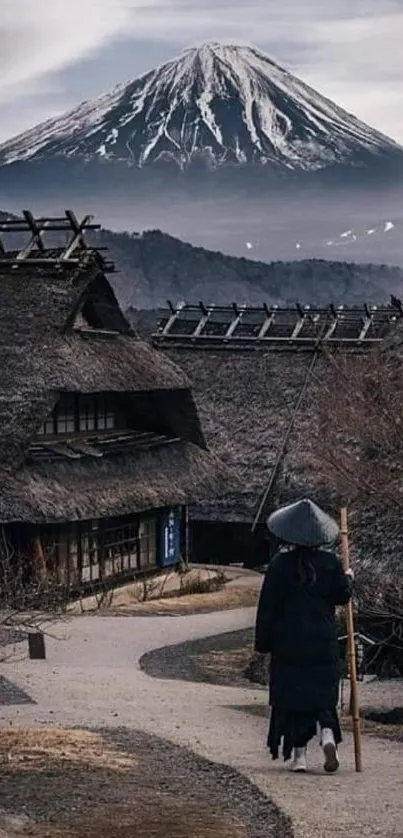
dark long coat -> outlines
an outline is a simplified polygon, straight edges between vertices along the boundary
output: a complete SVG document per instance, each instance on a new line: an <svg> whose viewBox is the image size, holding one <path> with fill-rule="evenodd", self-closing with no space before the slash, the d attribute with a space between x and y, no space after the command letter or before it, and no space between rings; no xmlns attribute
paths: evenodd
<svg viewBox="0 0 403 838"><path fill-rule="evenodd" d="M330 709L337 707L340 676L339 646L337 636L336 606L347 604L351 596L351 579L344 574L341 563L335 554L324 550L311 550L308 557L314 571L313 578L303 583L298 580L298 550L294 549L288 552L276 554L269 565L261 591L256 624L255 646L256 652L271 653L270 678L270 704L278 710L311 711Z"/></svg>

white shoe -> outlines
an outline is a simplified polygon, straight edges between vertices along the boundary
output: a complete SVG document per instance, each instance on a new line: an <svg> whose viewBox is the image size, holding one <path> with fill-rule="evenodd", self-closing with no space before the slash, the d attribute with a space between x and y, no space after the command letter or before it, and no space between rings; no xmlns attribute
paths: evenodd
<svg viewBox="0 0 403 838"><path fill-rule="evenodd" d="M337 750L333 732L331 729L322 729L322 746L325 758L324 769L326 773L335 773L339 768L339 762Z"/></svg>
<svg viewBox="0 0 403 838"><path fill-rule="evenodd" d="M293 754L293 759L290 768L291 771L295 773L305 773L307 770L307 752L306 748L295 748Z"/></svg>

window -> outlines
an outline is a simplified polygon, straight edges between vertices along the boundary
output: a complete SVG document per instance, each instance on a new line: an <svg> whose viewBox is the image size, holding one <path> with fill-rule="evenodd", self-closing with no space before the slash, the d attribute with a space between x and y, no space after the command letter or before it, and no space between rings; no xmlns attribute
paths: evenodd
<svg viewBox="0 0 403 838"><path fill-rule="evenodd" d="M54 420L53 415L47 419L44 423L40 431L40 434L43 435L49 436L54 434Z"/></svg>
<svg viewBox="0 0 403 838"><path fill-rule="evenodd" d="M155 518L124 517L115 519L72 522L57 526L42 527L39 535L46 563L48 580L55 584L77 588L84 584L94 584L112 577L127 576L141 569L154 568L157 564L157 530Z"/></svg>
<svg viewBox="0 0 403 838"><path fill-rule="evenodd" d="M115 428L116 418L115 413L107 399L103 398L100 398L97 409L97 430L110 430Z"/></svg>
<svg viewBox="0 0 403 838"><path fill-rule="evenodd" d="M73 585L78 583L80 575L79 556L79 535L77 525L69 533L68 547L69 551L69 562L70 584Z"/></svg>
<svg viewBox="0 0 403 838"><path fill-rule="evenodd" d="M101 394L88 395L74 394L67 394L61 396L52 413L45 421L39 432L41 436L69 435L77 433L90 433L106 431L115 429L118 423L115 397Z"/></svg>
<svg viewBox="0 0 403 838"><path fill-rule="evenodd" d="M157 565L157 539L156 522L155 518L148 518L140 521L139 528L139 550L140 568L143 569L154 567Z"/></svg>
<svg viewBox="0 0 403 838"><path fill-rule="evenodd" d="M109 430L115 428L116 420L115 412L109 400L102 395L97 397L80 397L79 403L80 419L80 430Z"/></svg>
<svg viewBox="0 0 403 838"><path fill-rule="evenodd" d="M47 567L48 579L55 583L65 586L71 586L79 581L79 544L78 525L73 522L62 527L48 527L42 532L40 537Z"/></svg>
<svg viewBox="0 0 403 838"><path fill-rule="evenodd" d="M66 396L59 402L58 409L54 414L54 419L56 426L56 434L65 434L74 432L75 428L75 403L74 396Z"/></svg>
<svg viewBox="0 0 403 838"><path fill-rule="evenodd" d="M139 565L138 556L138 520L133 521L126 521L114 526L108 527L104 532L104 568L105 576L110 576L123 573L127 571L137 569Z"/></svg>
<svg viewBox="0 0 403 838"><path fill-rule="evenodd" d="M96 581L100 579L100 554L101 550L99 526L99 521L93 520L90 524L86 524L81 536L81 547L82 579L83 582Z"/></svg>
<svg viewBox="0 0 403 838"><path fill-rule="evenodd" d="M80 431L94 431L96 428L96 416L97 414L96 397L83 396L85 397L79 397L79 403L78 407L79 417L78 422Z"/></svg>

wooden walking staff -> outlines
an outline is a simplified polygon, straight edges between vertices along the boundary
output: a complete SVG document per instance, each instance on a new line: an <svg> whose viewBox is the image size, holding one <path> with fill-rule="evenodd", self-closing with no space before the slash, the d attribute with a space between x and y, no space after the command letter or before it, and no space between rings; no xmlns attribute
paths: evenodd
<svg viewBox="0 0 403 838"><path fill-rule="evenodd" d="M351 599L346 608L347 635L349 668L350 676L351 700L350 705L353 722L353 726L355 757L355 766L356 772L362 772L361 724L360 720L357 678L356 653L353 608ZM341 537L343 566L345 571L348 571L350 566L349 557L348 525L347 512L347 508L341 508Z"/></svg>

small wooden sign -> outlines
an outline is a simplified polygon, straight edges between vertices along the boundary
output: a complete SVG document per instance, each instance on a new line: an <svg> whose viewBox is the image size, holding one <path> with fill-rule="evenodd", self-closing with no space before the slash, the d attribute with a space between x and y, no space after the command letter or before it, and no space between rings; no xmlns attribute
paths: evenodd
<svg viewBox="0 0 403 838"><path fill-rule="evenodd" d="M43 632L32 632L28 634L29 658L35 660L42 660L46 659L45 638Z"/></svg>

